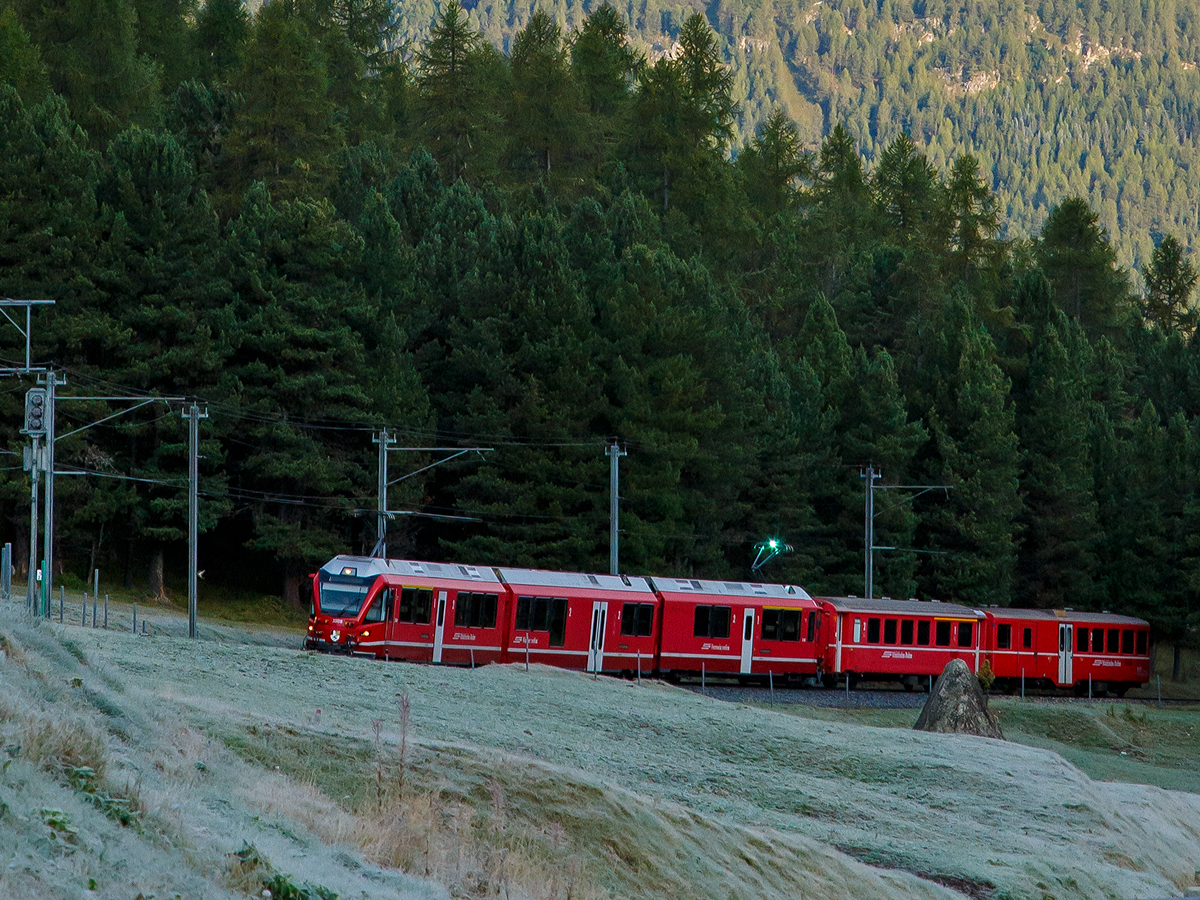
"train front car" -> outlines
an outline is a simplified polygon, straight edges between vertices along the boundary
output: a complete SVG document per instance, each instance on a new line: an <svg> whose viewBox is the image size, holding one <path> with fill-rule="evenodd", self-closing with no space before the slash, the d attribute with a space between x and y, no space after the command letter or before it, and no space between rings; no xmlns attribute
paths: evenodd
<svg viewBox="0 0 1200 900"><path fill-rule="evenodd" d="M852 684L860 680L899 682L910 689L936 678L952 659L962 659L972 672L977 672L981 661L984 615L980 610L934 601L848 598L817 598L823 609L825 635L822 664L822 681L829 688L846 679Z"/></svg>
<svg viewBox="0 0 1200 900"><path fill-rule="evenodd" d="M660 623L658 599L644 577L601 575L499 567L497 571L514 599L509 619L508 662L526 661L591 672L628 673L648 673L656 669L656 652Z"/></svg>
<svg viewBox="0 0 1200 900"><path fill-rule="evenodd" d="M1094 696L1106 693L1122 696L1129 688L1143 686L1150 678L1149 625L1144 620L1124 616L1068 610L1031 610L988 608L988 655L999 689L1019 690L1023 682L1026 688L1073 689L1081 695L1090 689Z"/></svg>
<svg viewBox="0 0 1200 900"><path fill-rule="evenodd" d="M663 636L660 659L663 672L677 676L709 674L737 675L739 680L781 678L797 681L817 673L820 640L817 603L800 587L789 585L725 582L655 577L653 583L663 601Z"/></svg>
<svg viewBox="0 0 1200 900"><path fill-rule="evenodd" d="M504 625L508 610L508 594L491 568L404 560L339 556L323 567L314 579L314 605L306 648L373 656L381 659L471 665L498 661L502 658Z"/></svg>
<svg viewBox="0 0 1200 900"><path fill-rule="evenodd" d="M378 597L383 587L381 560L339 555L323 566L312 578L313 593L305 648L325 652L348 653L352 651L360 632L367 630L362 627L368 601Z"/></svg>

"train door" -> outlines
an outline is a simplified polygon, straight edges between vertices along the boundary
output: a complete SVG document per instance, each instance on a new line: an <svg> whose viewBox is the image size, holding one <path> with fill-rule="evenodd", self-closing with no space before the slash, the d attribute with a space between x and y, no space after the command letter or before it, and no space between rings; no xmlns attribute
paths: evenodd
<svg viewBox="0 0 1200 900"><path fill-rule="evenodd" d="M442 662L444 635L445 618L447 602L447 592L443 590L438 592L437 596L436 611L434 623L434 644L432 662L437 663Z"/></svg>
<svg viewBox="0 0 1200 900"><path fill-rule="evenodd" d="M1074 684L1073 671L1073 624L1059 624L1058 670L1058 682L1061 687Z"/></svg>
<svg viewBox="0 0 1200 900"><path fill-rule="evenodd" d="M608 606L608 601L593 601L593 608L587 667L586 672L600 672L603 668L603 658Z"/></svg>
<svg viewBox="0 0 1200 900"><path fill-rule="evenodd" d="M754 637L755 609L746 606L743 611L743 638L741 648L741 674L751 674Z"/></svg>

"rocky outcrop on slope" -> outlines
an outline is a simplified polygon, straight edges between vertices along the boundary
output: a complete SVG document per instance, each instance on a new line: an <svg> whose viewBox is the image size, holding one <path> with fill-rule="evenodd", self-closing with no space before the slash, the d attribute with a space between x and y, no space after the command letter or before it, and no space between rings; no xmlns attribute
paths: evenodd
<svg viewBox="0 0 1200 900"><path fill-rule="evenodd" d="M936 683L913 729L942 733L968 734L1003 739L1003 734L998 721L988 708L987 699L976 676L972 673L964 662L956 659L948 663Z"/></svg>

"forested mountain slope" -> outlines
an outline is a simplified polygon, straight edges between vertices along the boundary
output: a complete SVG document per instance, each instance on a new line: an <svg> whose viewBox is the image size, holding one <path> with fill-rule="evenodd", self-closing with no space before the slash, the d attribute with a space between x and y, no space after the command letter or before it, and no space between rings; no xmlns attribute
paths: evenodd
<svg viewBox="0 0 1200 900"><path fill-rule="evenodd" d="M1185 0L1144 3L1139 0L978 0L965 4L928 0L722 0L709 4L671 0L628 0L613 5L630 24L638 46L650 59L673 48L686 16L701 11L718 34L734 76L734 98L742 107L738 134L748 138L776 107L798 122L803 140L811 147L837 123L845 125L871 163L898 134L905 131L938 169L966 150L978 157L1001 203L1008 236L1034 235L1059 197L1085 196L1111 234L1122 264L1144 265L1161 233L1175 233L1191 247L1200 214L1200 71L1200 9ZM494 44L505 49L536 8L550 12L569 32L597 3L577 0L468 0L472 23ZM433 0L396 0L404 38L423 39L438 9Z"/></svg>
<svg viewBox="0 0 1200 900"><path fill-rule="evenodd" d="M377 432L385 426L407 448L485 448L441 465L445 451L405 450L394 465L392 554L597 572L608 567L608 441L621 441L621 568L628 572L796 582L826 595L863 590L864 470L883 471L883 486L946 485L877 506L875 587L891 596L933 596L970 603L1113 609L1149 617L1160 639L1195 641L1200 613L1200 350L1189 225L1162 221L1162 234L1105 224L1109 201L1072 180L1100 161L1040 133L1056 153L1030 156L1036 116L993 110L995 154L967 133L942 132L942 112L1025 94L1086 134L1088 119L1052 97L1104 71L1120 89L1147 66L1150 28L1104 61L1095 48L1123 46L1097 10L1090 69L1015 37L990 58L981 43L1012 17L965 29L925 9L911 30L890 25L900 12L763 9L750 18L706 9L744 55L732 68L708 19L685 8L625 10L669 55L639 42L617 8L600 5L566 30L547 12L404 8L408 42L388 0L276 0L249 16L241 0L113 0L59 4L0 1L0 296L55 299L37 314L33 355L64 373L57 452L57 544L63 582L100 567L161 596L186 543L186 423L162 400L121 413L120 397L196 397L204 402L200 560L209 585L277 590L301 606L304 575L336 553L376 546ZM0 468L0 527L22 565L29 559L30 476L21 468L24 380L0 394L0 438L14 463ZM744 62L843 59L832 82L814 68L778 109L740 104L754 75ZM1119 159L1143 167L1142 189L1192 191L1186 176L1150 175L1151 155L1168 151L1148 137ZM1041 222L993 175L1003 149L1035 190ZM855 83L868 84L895 112L865 119L846 105ZM751 575L756 542L779 536L795 550ZM1140 283L1120 261L1134 238L1152 243ZM20 332L2 328L0 359L24 358ZM909 112L889 79L928 86ZM910 115L938 124L909 138L893 121ZM1001 88L1023 65L1047 77ZM1161 71L1183 63L1189 43L1177 40ZM1114 164L1112 182L1131 192L1138 181ZM879 34L877 53L849 43ZM785 52L760 35L788 33ZM1117 92L1100 104L1119 120ZM1040 20L1069 35L1046 6Z"/></svg>

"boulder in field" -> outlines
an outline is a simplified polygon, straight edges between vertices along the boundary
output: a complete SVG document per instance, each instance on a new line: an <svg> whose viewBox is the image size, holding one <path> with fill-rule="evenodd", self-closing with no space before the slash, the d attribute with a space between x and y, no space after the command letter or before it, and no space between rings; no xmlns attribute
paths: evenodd
<svg viewBox="0 0 1200 900"><path fill-rule="evenodd" d="M941 733L969 734L1000 739L1004 738L998 721L988 708L987 699L976 677L963 661L956 659L948 663L936 682L913 729Z"/></svg>

